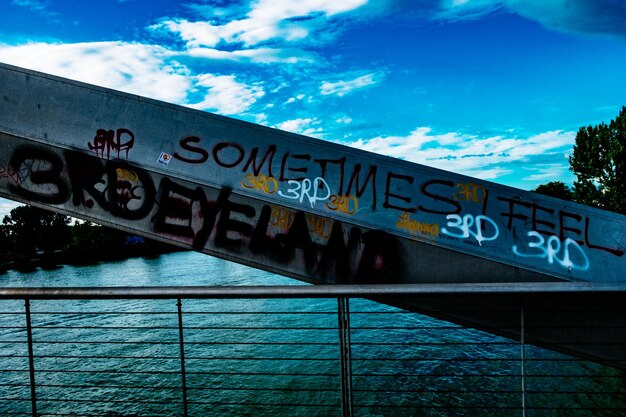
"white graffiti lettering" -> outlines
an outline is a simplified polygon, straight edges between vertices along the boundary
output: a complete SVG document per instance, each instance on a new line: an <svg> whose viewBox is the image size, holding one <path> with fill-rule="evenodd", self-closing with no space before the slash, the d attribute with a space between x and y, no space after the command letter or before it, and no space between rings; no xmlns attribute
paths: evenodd
<svg viewBox="0 0 626 417"><path fill-rule="evenodd" d="M323 178L317 177L312 181L307 178L304 179L300 182L293 180L288 181L289 187L284 194L281 190L277 191L279 195L285 198L292 199L297 199L301 204L306 196L312 208L313 208L316 202L328 200L332 193L328 184ZM325 190L326 194L325 196L318 196L319 190Z"/></svg>
<svg viewBox="0 0 626 417"><path fill-rule="evenodd" d="M467 238L471 236L477 240L478 244L482 246L482 241L489 241L497 239L499 235L499 229L496 223L489 217L484 215L475 215L467 214L462 217L456 214L451 214L446 216L448 222L446 228L442 228L441 232L446 235L458 238ZM454 232L448 229L449 228L454 228L459 230L461 232ZM488 225L492 227L486 227L483 232L483 225Z"/></svg>
<svg viewBox="0 0 626 417"><path fill-rule="evenodd" d="M518 256L527 258L534 257L547 260L550 265L555 262L571 271L571 269L584 271L589 269L590 263L588 258L585 252L577 242L569 237L562 241L556 236L549 236L547 239L537 231L530 231L527 235L530 241L527 244L527 248L530 252L521 252L518 248L518 244L512 247L513 253ZM577 262L574 262L572 254L579 254L575 257ZM561 252L562 256L558 256Z"/></svg>

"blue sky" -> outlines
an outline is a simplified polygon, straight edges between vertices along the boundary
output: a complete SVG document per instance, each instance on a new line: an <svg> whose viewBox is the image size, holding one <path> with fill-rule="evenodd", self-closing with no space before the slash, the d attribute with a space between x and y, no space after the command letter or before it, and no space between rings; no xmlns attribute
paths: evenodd
<svg viewBox="0 0 626 417"><path fill-rule="evenodd" d="M613 119L626 101L626 0L260 0L224 1L112 0L95 2L80 0L4 0L0 5L0 61L250 121L526 189L554 180L573 182L567 163L578 127ZM0 200L0 215L12 206Z"/></svg>

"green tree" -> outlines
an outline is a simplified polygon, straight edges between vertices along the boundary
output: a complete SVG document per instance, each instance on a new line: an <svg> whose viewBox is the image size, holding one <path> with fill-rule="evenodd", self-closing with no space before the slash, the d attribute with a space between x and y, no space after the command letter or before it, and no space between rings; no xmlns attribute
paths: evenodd
<svg viewBox="0 0 626 417"><path fill-rule="evenodd" d="M7 229L8 228L4 225L0 224L0 254L6 253L8 251L9 247L9 237Z"/></svg>
<svg viewBox="0 0 626 417"><path fill-rule="evenodd" d="M67 253L70 258L69 261L74 264L89 263L119 259L125 259L127 248L125 241L127 234L121 231L89 222L77 222L72 228L72 242L67 249Z"/></svg>
<svg viewBox="0 0 626 417"><path fill-rule="evenodd" d="M620 213L626 214L626 106L621 109L618 116L608 124L602 123L596 126L581 127L577 133L573 154L570 158L570 168L577 177L574 183L574 200L581 203Z"/></svg>
<svg viewBox="0 0 626 417"><path fill-rule="evenodd" d="M570 188L566 184L561 181L553 181L548 183L540 185L532 191L545 195L569 201L573 201L573 194Z"/></svg>
<svg viewBox="0 0 626 417"><path fill-rule="evenodd" d="M70 217L47 211L39 208L25 205L17 207L11 210L10 214L4 217L3 224L5 232L11 243L12 249L16 252L24 254L32 254L39 250L49 251L62 248L70 241L71 237L69 225L70 221Z"/></svg>

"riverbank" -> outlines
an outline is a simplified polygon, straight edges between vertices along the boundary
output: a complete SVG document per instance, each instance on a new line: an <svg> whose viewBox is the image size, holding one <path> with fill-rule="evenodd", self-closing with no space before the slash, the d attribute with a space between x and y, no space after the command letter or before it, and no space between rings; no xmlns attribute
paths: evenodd
<svg viewBox="0 0 626 417"><path fill-rule="evenodd" d="M48 251L49 252L40 251L33 254L9 253L0 254L0 274L13 270L20 272L31 272L39 269L48 270L61 269L64 265L79 266L90 266L105 262L121 261L127 259L139 257L150 258L156 258L164 254L183 251L182 248L155 241L141 239L135 242L128 241L116 246L98 247L87 245L71 245L62 250Z"/></svg>

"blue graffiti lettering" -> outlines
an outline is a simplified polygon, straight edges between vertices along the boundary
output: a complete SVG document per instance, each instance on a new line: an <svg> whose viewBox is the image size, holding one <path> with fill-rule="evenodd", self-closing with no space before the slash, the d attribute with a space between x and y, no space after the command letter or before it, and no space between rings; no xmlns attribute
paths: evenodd
<svg viewBox="0 0 626 417"><path fill-rule="evenodd" d="M448 219L447 228L442 228L442 233L457 238L467 238L471 236L474 237L481 246L483 241L489 241L497 239L499 235L499 229L496 223L490 218L484 215L480 215L474 216L470 214L467 214L462 217L457 214L450 214L445 217ZM459 230L461 232L454 232L449 230L448 228L454 228ZM483 227L487 225L492 227Z"/></svg>
<svg viewBox="0 0 626 417"><path fill-rule="evenodd" d="M526 246L529 252L521 252L518 248L518 244L512 247L513 253L521 257L529 258L534 257L547 260L549 264L556 263L570 270L579 270L584 271L589 269L590 263L586 254L579 244L571 238L567 238L562 241L556 236L549 236L547 239L537 231L529 231L527 235L529 239ZM560 252L563 255L559 256ZM578 256L575 256L577 252Z"/></svg>
<svg viewBox="0 0 626 417"><path fill-rule="evenodd" d="M312 208L313 208L316 202L328 200L332 193L328 184L323 178L317 177L312 181L307 178L303 179L301 182L294 180L289 180L288 183L289 187L284 194L281 190L277 191L279 195L285 198L292 199L297 199L301 204L306 196ZM326 195L320 197L318 194L321 190L325 190Z"/></svg>

